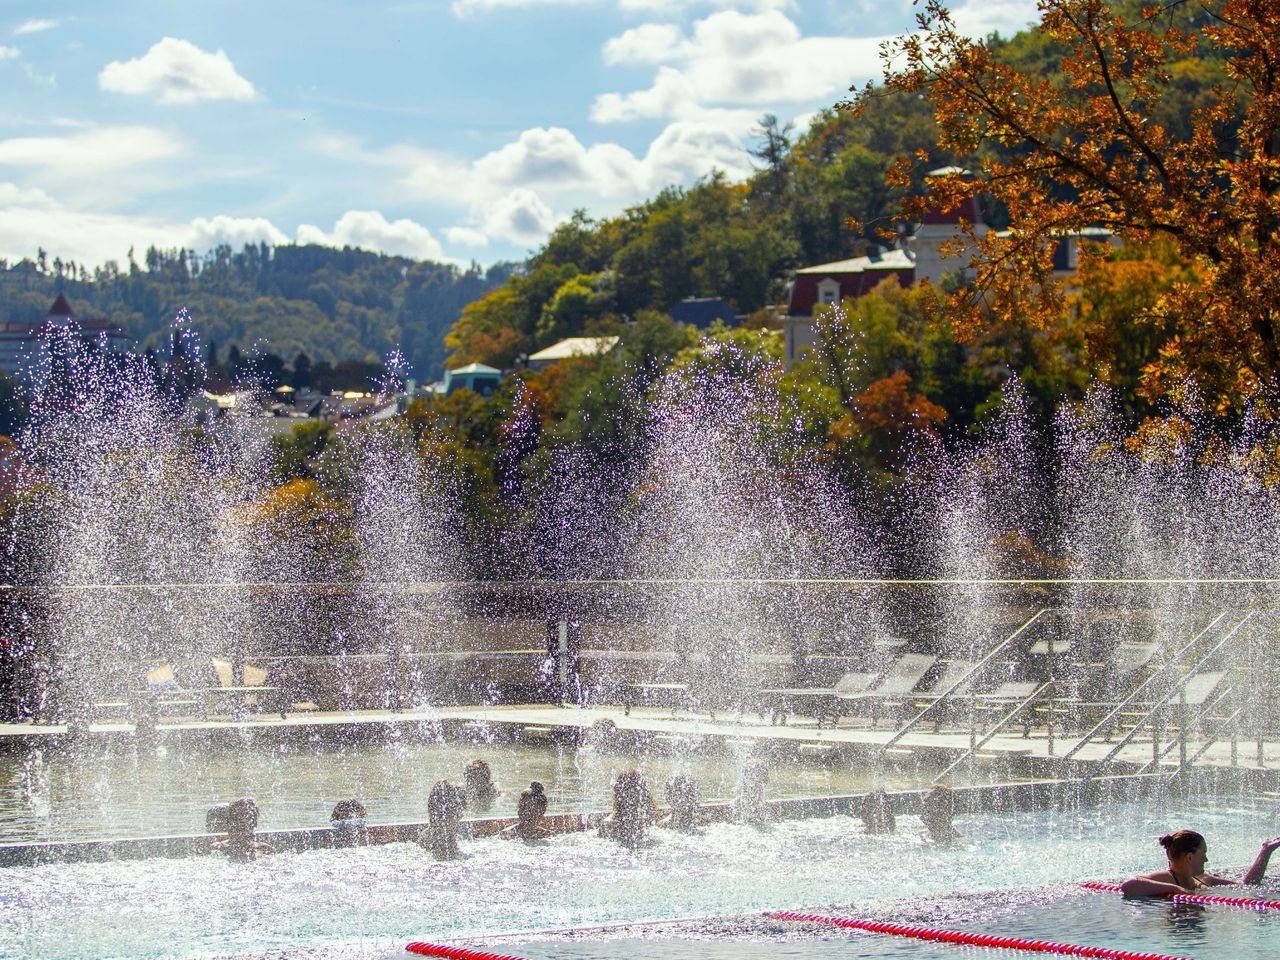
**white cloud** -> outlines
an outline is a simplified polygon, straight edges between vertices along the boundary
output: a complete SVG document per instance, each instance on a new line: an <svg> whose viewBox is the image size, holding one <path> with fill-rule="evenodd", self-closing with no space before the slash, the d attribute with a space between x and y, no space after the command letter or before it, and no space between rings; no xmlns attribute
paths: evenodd
<svg viewBox="0 0 1280 960"><path fill-rule="evenodd" d="M248 244L264 242L272 245L288 243L288 237L266 218L241 218L224 215L217 215L211 218L197 218L191 222L189 238L183 246L201 251L210 249L220 244L226 244L237 250Z"/></svg>
<svg viewBox="0 0 1280 960"><path fill-rule="evenodd" d="M15 59L21 56L21 51L17 48L0 45L0 61L8 59Z"/></svg>
<svg viewBox="0 0 1280 960"><path fill-rule="evenodd" d="M88 128L60 137L22 137L0 140L0 166L22 166L35 168L38 175L47 180L80 180L99 173L131 169L146 163L173 158L183 152L182 144L170 134L154 128L137 126Z"/></svg>
<svg viewBox="0 0 1280 960"><path fill-rule="evenodd" d="M519 244L535 245L545 239L559 221L547 205L533 190L517 188L490 205L485 211L484 230L488 235Z"/></svg>
<svg viewBox="0 0 1280 960"><path fill-rule="evenodd" d="M16 36L30 34L53 29L59 26L60 21L55 19L38 19L32 18L25 21L15 28L11 33Z"/></svg>
<svg viewBox="0 0 1280 960"><path fill-rule="evenodd" d="M0 257L16 260L34 257L39 246L62 258L95 267L109 260L123 262L131 245L141 261L141 252L151 245L163 249L182 247L202 253L223 242L237 250L249 243L267 242L271 245L289 243L289 237L268 219L218 215L182 223L157 218L80 209L64 204L45 191L0 180ZM405 219L389 222L378 212L352 211L341 216L330 233L305 224L297 229L297 242L339 247L349 246L424 259L448 261L439 244L424 227Z"/></svg>
<svg viewBox="0 0 1280 960"><path fill-rule="evenodd" d="M462 17L472 14L478 14L514 8L583 6L596 6L600 0L453 0L452 9L455 16Z"/></svg>
<svg viewBox="0 0 1280 960"><path fill-rule="evenodd" d="M459 226L455 226L444 229L445 237L451 244L470 247L482 247L488 244L490 238L482 231L471 227Z"/></svg>
<svg viewBox="0 0 1280 960"><path fill-rule="evenodd" d="M146 54L137 59L109 63L98 73L99 86L106 91L126 94L151 96L166 104L186 104L204 100L253 100L257 94L250 82L238 74L234 66L223 50L211 54L184 40L166 37L152 46Z"/></svg>
<svg viewBox="0 0 1280 960"><path fill-rule="evenodd" d="M23 69L25 74L31 81L51 87L56 87L57 83L56 74L52 73L46 74L41 74L31 63L23 63Z"/></svg>
<svg viewBox="0 0 1280 960"><path fill-rule="evenodd" d="M735 180L748 176L753 166L742 141L757 120L754 111L702 111L696 118L668 123L641 156L613 142L585 145L569 130L557 127L528 129L512 141L470 162L403 144L372 151L346 138L324 137L310 141L311 148L329 157L390 170L408 197L465 209L467 221L443 233L450 243L475 247L496 240L525 245L541 242L570 209L586 205L599 215L611 215L669 185L690 183L719 169Z"/></svg>
<svg viewBox="0 0 1280 960"><path fill-rule="evenodd" d="M642 174L635 156L617 144L607 143L586 147L567 128L532 128L524 131L516 141L482 157L473 164L472 172L479 181L494 188L541 187L557 190L576 185L605 196L624 196L633 194Z"/></svg>
<svg viewBox="0 0 1280 960"><path fill-rule="evenodd" d="M665 14L673 15L692 8L744 9L748 10L791 9L795 7L795 0L617 0L617 8L626 13ZM461 17L471 14L481 14L518 8L528 8L605 6L604 0L453 0L452 9L455 15Z"/></svg>
<svg viewBox="0 0 1280 960"><path fill-rule="evenodd" d="M718 170L723 171L731 181L745 179L752 171L751 161L739 135L729 129L720 129L700 123L683 121L668 125L652 143L645 157L646 174L649 181L646 194L672 183L687 183Z"/></svg>
<svg viewBox="0 0 1280 960"><path fill-rule="evenodd" d="M301 244L318 244L336 247L348 246L406 256L417 259L446 260L441 244L425 227L408 219L400 219L389 222L379 211L348 211L337 222L332 232L327 233L316 226L304 224L297 229L297 242Z"/></svg>
<svg viewBox="0 0 1280 960"><path fill-rule="evenodd" d="M1040 16L1035 0L972 0L952 10L952 15L957 27L967 35L978 39L999 31L1002 36L1009 37L1039 21Z"/></svg>
<svg viewBox="0 0 1280 960"><path fill-rule="evenodd" d="M603 50L604 62L608 65L661 63L679 59L686 51L689 45L676 25L651 23L629 29L622 34L607 41Z"/></svg>
<svg viewBox="0 0 1280 960"><path fill-rule="evenodd" d="M151 218L72 209L63 205L42 190L20 187L12 183L0 182L0 255L14 260L33 257L39 246L64 259L95 266L112 259L122 262L130 245L141 251L151 245L163 248L179 247L184 241L184 226Z"/></svg>
<svg viewBox="0 0 1280 960"><path fill-rule="evenodd" d="M803 37L795 24L777 9L752 14L728 9L697 21L689 38L671 25L648 24L627 31L605 43L604 56L608 63L660 63L650 87L628 93L604 93L597 97L592 109L592 119L606 123L665 117L688 117L709 106L771 104L829 99L848 89L854 82L869 79L880 71L879 48L882 38L852 37Z"/></svg>

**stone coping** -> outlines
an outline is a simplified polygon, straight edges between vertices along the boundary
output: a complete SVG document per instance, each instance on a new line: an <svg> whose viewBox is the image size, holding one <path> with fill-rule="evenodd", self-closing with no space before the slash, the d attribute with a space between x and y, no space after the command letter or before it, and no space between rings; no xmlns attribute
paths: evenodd
<svg viewBox="0 0 1280 960"><path fill-rule="evenodd" d="M1082 803L1098 803L1103 797L1131 799L1158 789L1164 778L1151 774L1139 776L1098 777L1091 780L1041 780L954 787L957 812L964 814L1052 808L1070 796ZM0 868L65 862L102 862L125 859L178 858L209 854L219 834L193 834L176 836L11 843L0 844ZM802 797L768 801L772 820L791 820L818 817L857 816L864 793L826 797ZM258 831L257 838L283 852L338 847L337 831L330 827ZM414 842L427 825L424 821L368 825L368 844ZM604 811L583 814L565 813L546 816L543 824L556 834L594 829L608 814ZM514 817L464 819L461 832L475 838L492 836L515 823ZM891 791L887 793L895 814L917 814L925 790ZM704 804L699 809L707 821L722 822L734 819L731 803Z"/></svg>

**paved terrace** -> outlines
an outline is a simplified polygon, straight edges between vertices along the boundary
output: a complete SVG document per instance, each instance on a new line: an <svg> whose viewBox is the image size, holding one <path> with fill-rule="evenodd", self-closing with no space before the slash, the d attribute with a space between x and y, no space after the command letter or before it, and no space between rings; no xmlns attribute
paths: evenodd
<svg viewBox="0 0 1280 960"><path fill-rule="evenodd" d="M245 719L170 720L158 725L162 736L199 737L253 731L260 735L344 737L377 737L384 727L437 722L459 731L472 724L507 728L515 740L556 740L605 718L640 739L672 740L710 738L753 741L763 753L780 750L819 758L832 749L861 757L880 751L898 733L892 726L873 727L847 718L835 727L819 728L816 719L793 715L787 725L773 725L764 717L696 714L648 707L623 708L608 706L582 708L539 705L455 706L401 711L365 710L294 713L283 719L277 714L252 714ZM978 750L978 764L1002 763L1011 775L1037 771L1045 778L1079 774L1060 760L1081 738L1033 726L1025 737L1020 724L996 735ZM1209 770L1236 768L1280 776L1280 741L1263 741L1260 764L1256 740L1241 740L1234 751L1229 740L1211 744L1195 761L1197 768ZM936 761L940 770L969 753L972 739L968 730L944 729L935 733L925 723L887 748L895 756L913 754ZM0 724L0 750L18 750L66 735L66 726L28 723ZM1109 774L1137 770L1153 760L1150 737L1123 746L1112 759L1117 765ZM1104 760L1117 744L1094 739L1078 751L1071 761L1083 768ZM91 723L89 736L105 739L134 737L132 722ZM1160 761L1159 770L1172 773L1181 762L1176 746ZM1200 751L1201 745L1193 739L1187 746L1188 758ZM1171 743L1167 736L1160 744L1162 751Z"/></svg>

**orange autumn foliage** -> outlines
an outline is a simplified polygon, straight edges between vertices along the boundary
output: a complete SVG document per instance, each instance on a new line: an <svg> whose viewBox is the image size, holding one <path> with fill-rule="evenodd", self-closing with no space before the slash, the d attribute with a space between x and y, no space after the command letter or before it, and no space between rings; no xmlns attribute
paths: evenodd
<svg viewBox="0 0 1280 960"><path fill-rule="evenodd" d="M911 378L905 371L899 370L887 377L875 381L854 397L851 411L831 426L830 435L833 445L862 441L883 464L891 467L900 465L910 445L921 438L936 436L937 430L947 419L946 411L920 394L910 392Z"/></svg>
<svg viewBox="0 0 1280 960"><path fill-rule="evenodd" d="M1280 375L1280 297L1275 293L1280 256L1280 0L1222 0L1195 29L1179 29L1166 8L1150 7L1128 20L1105 0L1039 0L1040 29L1062 52L1058 74L1020 70L1001 61L984 41L971 39L958 28L941 0L924 0L917 15L919 30L887 45L885 86L892 91L926 97L933 105L941 147L967 159L972 174L931 177L924 194L905 203L904 215L917 220L927 206L951 211L969 196L988 195L1008 209L1010 230L978 237L969 227L972 281L941 303L961 336L972 337L995 318L1049 327L1063 317L1063 288L1052 276L1052 250L1058 236L1100 226L1131 243L1167 237L1192 269L1162 291L1150 311L1164 320L1164 336L1156 359L1144 373L1148 390L1159 392L1188 375L1198 380L1216 409L1237 404ZM1213 87L1178 131L1153 119L1158 104L1175 101L1180 65L1196 58L1203 49L1220 59L1227 82ZM895 169L898 184L911 180L909 157ZM865 104L874 93L869 87L858 99Z"/></svg>

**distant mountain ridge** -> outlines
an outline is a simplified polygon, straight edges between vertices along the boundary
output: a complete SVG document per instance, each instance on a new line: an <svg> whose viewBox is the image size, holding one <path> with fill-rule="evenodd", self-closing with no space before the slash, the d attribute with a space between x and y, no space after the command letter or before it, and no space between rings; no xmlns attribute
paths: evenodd
<svg viewBox="0 0 1280 960"><path fill-rule="evenodd" d="M504 263L485 269L474 264L469 269L349 248L247 245L237 252L223 245L203 255L187 250L147 250L141 265L132 256L123 268L114 261L92 268L40 253L34 261L0 262L0 321L38 322L56 295L65 293L80 316L104 316L121 325L144 348L167 351L175 318L185 309L191 329L223 351L233 344L245 353L270 352L289 360L304 351L313 362L384 361L393 350L400 350L416 377L425 380L441 377L445 352L443 337L465 307L508 278L516 266Z"/></svg>

